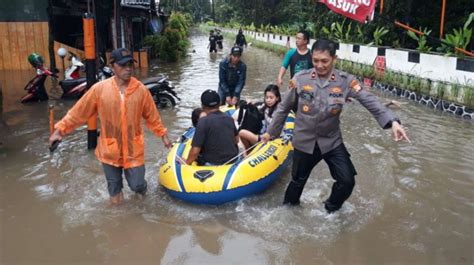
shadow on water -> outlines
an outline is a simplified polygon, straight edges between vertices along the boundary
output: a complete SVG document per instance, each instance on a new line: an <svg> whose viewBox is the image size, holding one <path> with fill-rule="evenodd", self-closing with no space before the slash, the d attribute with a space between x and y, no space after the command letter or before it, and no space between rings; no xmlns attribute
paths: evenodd
<svg viewBox="0 0 474 265"><path fill-rule="evenodd" d="M22 105L17 102L23 93L22 88L34 72L1 72L0 76L4 99L1 130L2 151L0 155L1 176L0 181L1 263L29 263L39 260L52 263L97 262L186 264L205 263L380 263L389 261L403 263L472 263L474 167L472 163L474 124L404 102L403 109L395 110L406 126L413 143L394 143L388 131L381 130L374 119L357 103L349 104L343 115L342 124L344 138L358 172L356 189L339 213L328 215L323 211L322 202L329 194L333 182L324 162L317 166L305 187L301 207L288 207L280 205L291 173L289 167L277 182L262 194L217 207L192 205L171 199L158 185L156 177L167 153L158 139L146 130L146 178L149 184L149 194L143 199L134 196L126 186L125 191L126 204L117 208L106 205L108 195L102 170L93 153L86 150L85 128L78 130L66 138L55 153L50 154L46 146L48 135L47 103ZM142 78L162 73L168 74L182 100L176 108L159 111L174 140L189 126L191 110L199 105L200 94L207 89L217 89L219 63L230 48L216 54L208 54L206 36L196 32L191 37L192 46L187 57L179 63L169 64L154 61L148 72L138 72L137 76ZM261 100L264 87L275 80L282 59L267 52L250 47L242 57L249 69L243 97L254 101ZM51 100L57 107L56 117L62 117L75 102Z"/></svg>

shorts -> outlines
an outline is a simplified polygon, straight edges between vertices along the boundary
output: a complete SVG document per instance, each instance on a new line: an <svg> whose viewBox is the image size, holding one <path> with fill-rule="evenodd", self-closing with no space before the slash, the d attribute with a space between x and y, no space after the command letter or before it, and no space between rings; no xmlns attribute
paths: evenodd
<svg viewBox="0 0 474 265"><path fill-rule="evenodd" d="M124 169L121 167L117 167L102 163L105 175L107 182L108 192L111 197L115 196L121 192L123 187L122 176L123 172L125 173L125 177L129 186L131 190L137 193L144 195L147 190L147 183L144 177L145 175L145 167L144 165L137 167L130 168Z"/></svg>

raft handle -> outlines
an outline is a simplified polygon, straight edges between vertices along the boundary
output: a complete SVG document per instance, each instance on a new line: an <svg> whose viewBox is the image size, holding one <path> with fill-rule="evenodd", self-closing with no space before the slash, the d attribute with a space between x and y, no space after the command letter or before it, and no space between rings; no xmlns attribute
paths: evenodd
<svg viewBox="0 0 474 265"><path fill-rule="evenodd" d="M213 176L214 175L214 171L210 170L199 170L201 171L197 171L194 173L194 177L202 182L203 182L207 179Z"/></svg>

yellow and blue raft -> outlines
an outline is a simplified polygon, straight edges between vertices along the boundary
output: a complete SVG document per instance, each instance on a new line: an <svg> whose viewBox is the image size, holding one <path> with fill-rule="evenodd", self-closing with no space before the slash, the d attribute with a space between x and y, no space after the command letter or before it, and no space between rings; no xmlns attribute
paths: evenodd
<svg viewBox="0 0 474 265"><path fill-rule="evenodd" d="M270 141L266 144L260 143L256 145L251 153L242 159L238 159L230 164L215 166L184 165L179 163L177 157L187 157L191 148L191 143L195 128L189 128L173 146L170 150L165 164L161 167L159 175L159 182L171 196L190 203L216 205L232 201L261 192L266 189L280 176L292 157L293 147L291 143L294 125L294 115L290 114L286 121L283 132L282 137Z"/></svg>

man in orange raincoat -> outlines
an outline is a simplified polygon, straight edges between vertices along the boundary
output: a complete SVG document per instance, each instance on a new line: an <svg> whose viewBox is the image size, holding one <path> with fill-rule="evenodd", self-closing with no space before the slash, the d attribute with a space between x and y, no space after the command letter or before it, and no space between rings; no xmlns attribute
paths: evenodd
<svg viewBox="0 0 474 265"><path fill-rule="evenodd" d="M134 60L131 54L127 49L121 48L113 51L111 55L111 66L115 73L113 77L95 84L89 90L74 106L61 121L55 124L55 130L50 139L50 143L62 140L62 137L84 123L95 114L99 116L101 127L101 132L95 153L98 159L102 163L107 182L111 204L120 204L123 200L122 185L122 175L124 172L130 189L143 196L147 190L147 183L144 177L145 173L144 160L144 133L141 124L142 118L145 119L147 127L156 135L160 137L167 148L171 148L171 143L168 138L167 131L162 122L150 92L142 83L132 76Z"/></svg>

